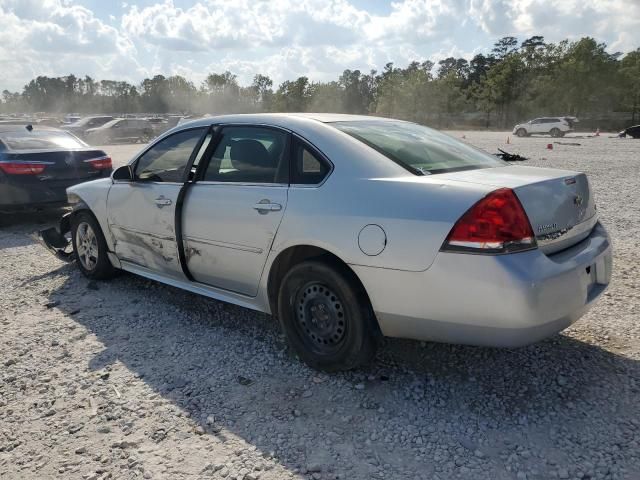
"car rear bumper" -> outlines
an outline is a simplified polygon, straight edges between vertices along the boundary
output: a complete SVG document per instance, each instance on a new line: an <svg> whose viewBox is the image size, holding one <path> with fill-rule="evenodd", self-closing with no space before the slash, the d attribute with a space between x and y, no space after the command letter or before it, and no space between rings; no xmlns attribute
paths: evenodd
<svg viewBox="0 0 640 480"><path fill-rule="evenodd" d="M13 177L0 177L0 209L8 210L13 208L43 206L54 206L67 204L66 188L87 181L98 179L110 175L111 170L104 170L97 175L90 178L84 178L61 180L40 181L36 178L30 177L23 179L19 176Z"/></svg>
<svg viewBox="0 0 640 480"><path fill-rule="evenodd" d="M610 282L612 265L612 251L609 237L603 226L598 223L588 238L570 248L552 255L546 255L538 249L522 253L491 256L440 252L431 267L423 272L408 272L353 266L369 295L382 332L386 336L454 343L501 347L514 347L532 343L557 333L578 320L604 291Z"/></svg>

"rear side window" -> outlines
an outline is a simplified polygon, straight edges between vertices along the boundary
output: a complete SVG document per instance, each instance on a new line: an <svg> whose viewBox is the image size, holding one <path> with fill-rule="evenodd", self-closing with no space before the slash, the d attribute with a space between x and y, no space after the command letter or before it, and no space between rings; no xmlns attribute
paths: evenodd
<svg viewBox="0 0 640 480"><path fill-rule="evenodd" d="M292 166L291 179L291 184L298 185L313 185L321 183L329 173L331 169L330 164L325 160L312 148L296 138L293 144Z"/></svg>
<svg viewBox="0 0 640 480"><path fill-rule="evenodd" d="M204 133L205 128L182 131L165 138L154 145L148 150L138 159L135 170L135 176L137 180L159 182L182 182L184 179L185 170L191 155L198 142Z"/></svg>
<svg viewBox="0 0 640 480"><path fill-rule="evenodd" d="M25 131L5 132L0 138L9 150L48 150L71 149L85 148L87 145L76 137L66 132L61 132L42 130L39 131L34 129L30 132L25 129Z"/></svg>
<svg viewBox="0 0 640 480"><path fill-rule="evenodd" d="M225 127L222 131L222 135L205 172L203 180L208 181L244 183L286 183L288 178L288 165L286 151L288 136L285 132L270 128L246 126Z"/></svg>

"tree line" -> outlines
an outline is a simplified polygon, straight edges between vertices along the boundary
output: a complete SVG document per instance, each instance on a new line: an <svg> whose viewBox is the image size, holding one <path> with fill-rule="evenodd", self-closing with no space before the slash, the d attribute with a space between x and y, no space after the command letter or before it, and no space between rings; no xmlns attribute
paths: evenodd
<svg viewBox="0 0 640 480"><path fill-rule="evenodd" d="M542 36L534 36L521 42L510 36L497 40L489 54L477 54L471 59L449 57L436 63L431 61L413 62L403 68L388 62L381 71L345 70L336 80L325 82L312 81L305 76L283 82L275 88L272 78L258 73L249 87L240 85L237 76L229 71L209 74L199 86L179 75L167 77L160 75L145 79L138 85L116 80L95 80L88 76L82 78L71 75L60 77L39 76L28 83L21 92L2 91L0 112L159 113L231 113L308 111L382 115L443 127L451 127L456 116L466 115L481 127L508 127L518 120L541 115L569 115L584 117L614 112L626 113L627 121L640 121L640 48L628 53L608 53L607 45L587 36L577 41L546 42Z"/></svg>

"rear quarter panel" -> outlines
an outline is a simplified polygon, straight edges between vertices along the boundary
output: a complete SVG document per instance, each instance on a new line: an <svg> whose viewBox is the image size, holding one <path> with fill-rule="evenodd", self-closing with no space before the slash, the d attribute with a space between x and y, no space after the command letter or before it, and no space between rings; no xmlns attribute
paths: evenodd
<svg viewBox="0 0 640 480"><path fill-rule="evenodd" d="M432 264L443 242L454 223L472 205L493 188L484 186L443 180L438 180L437 176L425 177L410 176L380 179L372 178L350 179L341 177L337 170L321 187L290 187L287 208L272 249L279 251L295 245L312 245L328 250L349 264L412 271L424 271ZM379 225L386 232L387 244L381 254L373 256L362 253L358 243L358 237L361 230L368 224Z"/></svg>

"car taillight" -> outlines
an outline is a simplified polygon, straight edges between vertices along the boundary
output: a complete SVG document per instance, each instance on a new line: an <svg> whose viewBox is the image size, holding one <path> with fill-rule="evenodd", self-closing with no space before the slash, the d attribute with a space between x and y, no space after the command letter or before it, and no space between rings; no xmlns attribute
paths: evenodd
<svg viewBox="0 0 640 480"><path fill-rule="evenodd" d="M85 163L89 163L92 167L98 170L107 169L112 169L112 159L108 156L104 156L96 158L84 160Z"/></svg>
<svg viewBox="0 0 640 480"><path fill-rule="evenodd" d="M10 161L0 161L0 168L5 174L18 175L40 175L50 163L44 162L32 162Z"/></svg>
<svg viewBox="0 0 640 480"><path fill-rule="evenodd" d="M501 188L490 193L470 208L455 224L441 248L442 251L492 254L515 252L536 248L536 240L528 218L520 202L513 191L508 188Z"/></svg>

